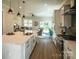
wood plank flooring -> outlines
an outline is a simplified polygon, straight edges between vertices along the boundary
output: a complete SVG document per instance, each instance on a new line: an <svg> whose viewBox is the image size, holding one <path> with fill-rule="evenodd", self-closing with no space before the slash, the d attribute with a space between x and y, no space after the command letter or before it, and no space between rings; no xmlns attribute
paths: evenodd
<svg viewBox="0 0 79 59"><path fill-rule="evenodd" d="M51 39L39 39L39 40L36 45L29 59L61 59L58 51L55 47Z"/></svg>

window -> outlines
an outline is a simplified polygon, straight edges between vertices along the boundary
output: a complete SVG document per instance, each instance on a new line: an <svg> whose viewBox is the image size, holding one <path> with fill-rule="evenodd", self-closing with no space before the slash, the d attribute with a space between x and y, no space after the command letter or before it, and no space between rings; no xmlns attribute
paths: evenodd
<svg viewBox="0 0 79 59"><path fill-rule="evenodd" d="M32 20L29 20L25 19L24 22L24 26L27 27L32 27Z"/></svg>

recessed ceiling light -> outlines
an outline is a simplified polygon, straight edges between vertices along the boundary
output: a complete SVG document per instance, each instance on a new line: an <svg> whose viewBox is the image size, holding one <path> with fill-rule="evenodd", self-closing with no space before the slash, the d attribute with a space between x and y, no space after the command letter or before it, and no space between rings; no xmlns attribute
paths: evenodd
<svg viewBox="0 0 79 59"><path fill-rule="evenodd" d="M47 4L44 4L44 6L47 6Z"/></svg>
<svg viewBox="0 0 79 59"><path fill-rule="evenodd" d="M23 7L20 6L19 8L21 9Z"/></svg>

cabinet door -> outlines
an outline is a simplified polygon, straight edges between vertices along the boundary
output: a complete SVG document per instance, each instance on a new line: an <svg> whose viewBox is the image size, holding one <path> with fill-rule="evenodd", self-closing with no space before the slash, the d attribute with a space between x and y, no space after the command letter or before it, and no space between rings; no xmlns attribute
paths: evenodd
<svg viewBox="0 0 79 59"><path fill-rule="evenodd" d="M64 59L67 59L67 48L65 44L64 45Z"/></svg>
<svg viewBox="0 0 79 59"><path fill-rule="evenodd" d="M35 45L35 40L33 35L29 40L30 41L27 41L25 45L26 49L25 47L26 52L25 53L26 59L30 59L29 58Z"/></svg>
<svg viewBox="0 0 79 59"><path fill-rule="evenodd" d="M3 59L21 59L21 49L20 45L12 44L4 44L3 47L3 53L2 51L3 55Z"/></svg>
<svg viewBox="0 0 79 59"><path fill-rule="evenodd" d="M61 27L60 29L61 23L61 11L59 10L55 10L55 15L54 13L55 21L55 30L56 34L60 34L61 32Z"/></svg>
<svg viewBox="0 0 79 59"><path fill-rule="evenodd" d="M28 52L29 48L29 42L28 40L25 44L25 59L28 59L29 57L29 50Z"/></svg>
<svg viewBox="0 0 79 59"><path fill-rule="evenodd" d="M73 52L69 47L65 45L64 50L64 59L73 59Z"/></svg>
<svg viewBox="0 0 79 59"><path fill-rule="evenodd" d="M33 45L33 37L30 38L29 47L29 51L30 49L29 54L31 54Z"/></svg>
<svg viewBox="0 0 79 59"><path fill-rule="evenodd" d="M71 7L73 7L74 6L76 2L75 1L77 0L71 0Z"/></svg>
<svg viewBox="0 0 79 59"><path fill-rule="evenodd" d="M9 50L7 44L5 46L3 43L2 48L2 59L9 59Z"/></svg>

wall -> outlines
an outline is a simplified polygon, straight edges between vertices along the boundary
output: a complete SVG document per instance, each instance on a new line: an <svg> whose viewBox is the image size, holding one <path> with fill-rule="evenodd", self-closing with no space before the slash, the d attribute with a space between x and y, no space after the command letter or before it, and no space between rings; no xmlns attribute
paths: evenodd
<svg viewBox="0 0 79 59"><path fill-rule="evenodd" d="M16 23L20 24L21 27L21 18L16 16L16 14L12 13L14 14L9 14L8 11L9 7L8 6L3 4L2 12L3 10L2 14L3 13L2 19L3 17L2 21L4 21L2 23L3 27L2 25L3 29L2 27L3 33L1 34L5 34L9 32L13 32L13 24ZM19 19L19 23L18 21Z"/></svg>
<svg viewBox="0 0 79 59"><path fill-rule="evenodd" d="M22 25L23 19L22 21L21 17L17 17L15 13L13 11L13 14L8 14L8 12L7 12L9 8L8 6L3 4L3 9L2 7L3 13L3 34L5 34L9 32L13 32L13 25L16 23L20 25L20 26L24 26ZM37 21L38 23L38 25L40 21L52 21L54 19L51 17L26 17L26 19L30 20L28 19L33 20L33 29L37 29L38 28L39 24L38 26L34 26L34 22Z"/></svg>
<svg viewBox="0 0 79 59"><path fill-rule="evenodd" d="M8 9L5 5L3 8L3 34L8 33L6 32L11 32L13 31L8 29L12 29L11 25L12 15L8 14L7 11Z"/></svg>
<svg viewBox="0 0 79 59"><path fill-rule="evenodd" d="M51 17L40 17L34 16L36 17L26 17L26 20L32 20L33 21L33 29L38 29L39 27L40 22L45 21L51 21L52 23L53 18ZM35 23L36 22L39 24L36 26L34 25ZM50 26L52 26L51 24Z"/></svg>
<svg viewBox="0 0 79 59"><path fill-rule="evenodd" d="M61 27L62 20L61 19L61 15L60 10L55 10L55 16L54 14L55 19L54 17L55 21L55 30L56 34L60 34L61 30L60 25Z"/></svg>

